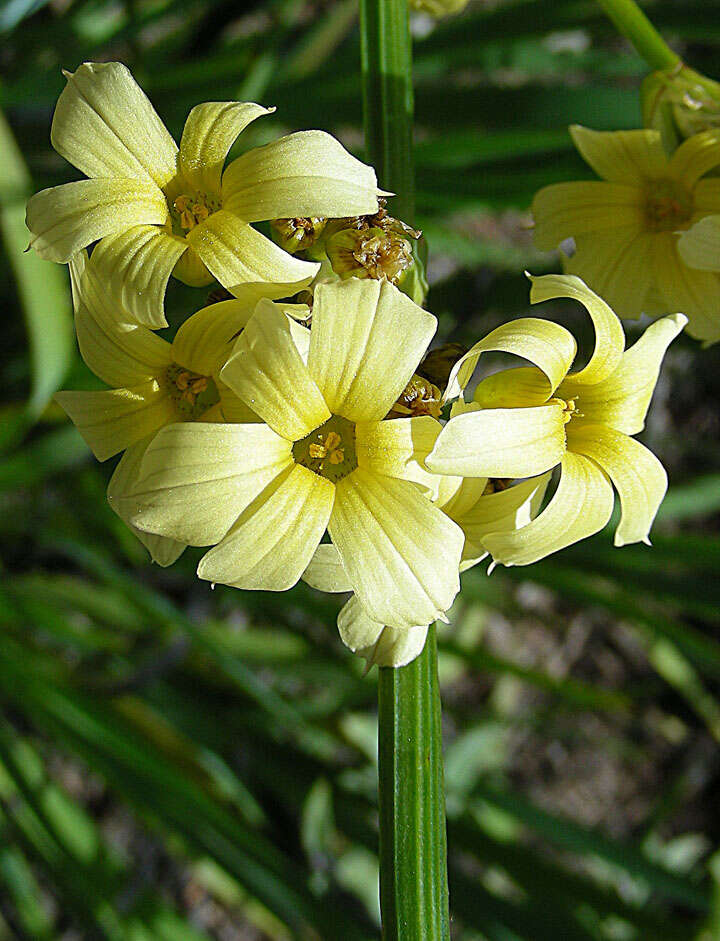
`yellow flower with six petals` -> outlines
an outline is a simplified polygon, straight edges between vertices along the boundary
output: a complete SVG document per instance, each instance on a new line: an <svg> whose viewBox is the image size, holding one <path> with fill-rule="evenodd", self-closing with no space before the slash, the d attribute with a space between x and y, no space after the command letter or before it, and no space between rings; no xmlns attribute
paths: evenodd
<svg viewBox="0 0 720 941"><path fill-rule="evenodd" d="M327 528L350 583L368 616L390 627L405 628L442 618L459 589L459 566L464 543L463 530L426 497L423 488L431 477L422 465L442 426L431 415L384 420L415 370L435 330L436 319L387 282L352 279L342 283L319 285L315 293L312 330L292 333L290 320L267 301L260 301L220 377L263 421L255 424L176 424L161 430L150 443L142 463L140 481L131 497L137 507L131 518L137 527L191 544L215 546L200 560L199 577L247 589L284 590L295 584L307 568Z"/></svg>
<svg viewBox="0 0 720 941"><path fill-rule="evenodd" d="M196 420L208 421L254 420L252 413L218 377L230 354L236 336L249 319L255 304L234 299L209 306L186 319L171 344L145 327L121 322L126 313L107 297L102 278L83 251L70 262L76 332L81 353L88 367L112 388L104 391L62 391L55 395L99 461L124 452L107 488L110 505L128 523L122 496L134 485L143 456L157 429L174 422ZM157 563L170 565L184 549L184 543L135 531Z"/></svg>
<svg viewBox="0 0 720 941"><path fill-rule="evenodd" d="M215 279L234 294L252 284L257 297L285 297L311 282L320 266L294 258L252 227L251 223L283 217L302 216L341 217L378 211L378 189L374 171L350 155L331 135L320 131L297 132L247 152L223 169L229 149L240 133L253 121L274 111L253 103L213 102L195 106L186 121L179 149L127 68L120 63L85 63L70 75L55 110L51 138L56 150L89 178L44 190L29 199L26 223L32 235L31 245L43 258L64 263L80 250L99 240L92 256L111 291L134 321L156 329L167 325L163 309L165 291L170 274L191 285L203 286Z"/></svg>
<svg viewBox="0 0 720 941"><path fill-rule="evenodd" d="M622 326L610 307L577 277L549 275L532 279L531 302L569 296L583 303L592 318L596 335L595 351L587 365L576 373L569 372L577 348L572 335L558 324L529 317L498 327L456 364L450 379L449 392L464 389L483 351L505 351L531 361L535 366L510 369L491 375L476 386L473 403L457 403L425 465L436 473L475 476L530 477L560 465L559 486L546 508L531 522L517 530L484 534L483 543L496 561L508 565L527 565L602 529L610 519L614 503L613 484L620 498L621 516L615 536L615 545L647 540L649 530L667 486L666 472L653 453L630 436L641 432L666 348L688 322L681 313L653 322L638 341L625 351Z"/></svg>
<svg viewBox="0 0 720 941"><path fill-rule="evenodd" d="M687 139L668 157L655 130L598 132L574 125L570 131L578 151L603 181L560 183L542 188L534 198L532 209L535 225L535 242L541 249L552 250L572 236L576 251L564 261L565 270L582 278L590 288L603 297L621 318L638 318L643 312L653 316L681 311L688 316L688 332L694 337L710 343L720 339L720 277L711 272L691 269L678 249L678 236L708 214L720 212L720 178L700 179L720 163L720 131L707 131Z"/></svg>

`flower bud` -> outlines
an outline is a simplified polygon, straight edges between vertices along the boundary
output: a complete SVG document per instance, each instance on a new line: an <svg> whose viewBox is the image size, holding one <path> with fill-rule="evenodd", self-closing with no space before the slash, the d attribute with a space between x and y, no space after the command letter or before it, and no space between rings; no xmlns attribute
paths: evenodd
<svg viewBox="0 0 720 941"><path fill-rule="evenodd" d="M344 229L329 237L326 243L326 251L334 271L344 280L351 277L386 280L397 286L403 275L413 264L412 247L408 241L395 233L378 227L364 229Z"/></svg>
<svg viewBox="0 0 720 941"><path fill-rule="evenodd" d="M686 139L700 132L720 127L720 84L681 64L671 69L653 72L642 83L641 96L644 126L660 132L665 147L671 151Z"/></svg>

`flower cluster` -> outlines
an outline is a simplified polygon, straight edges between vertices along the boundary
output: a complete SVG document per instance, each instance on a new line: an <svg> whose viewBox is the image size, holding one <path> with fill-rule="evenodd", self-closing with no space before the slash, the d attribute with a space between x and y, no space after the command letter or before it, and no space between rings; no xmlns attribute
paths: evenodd
<svg viewBox="0 0 720 941"><path fill-rule="evenodd" d="M622 508L615 544L645 540L668 483L662 465L633 435L641 430L666 347L686 322L681 314L659 320L627 351L622 326L612 309L576 276L533 278L532 302L567 296L583 303L594 325L597 346L586 367L571 373L576 343L564 327L534 317L497 327L467 352L452 346L429 352L437 319L421 306L425 291L415 246L420 234L389 214L374 173L323 131L300 132L248 151L225 166L228 152L243 128L270 109L239 102L201 104L191 111L178 148L124 65L85 64L69 77L53 118L53 144L89 178L41 192L27 206L33 248L46 258L70 264L78 345L88 367L110 388L100 391L64 391L57 398L100 461L122 454L108 486L108 501L161 565L171 565L188 545L208 548L198 564L199 578L240 588L284 591L302 579L317 590L353 593L338 617L345 644L379 665L401 665L421 652L429 623L445 617L459 590L459 574L485 558L507 565L527 565L606 526L617 490ZM538 220L539 238L549 244L601 212L617 220L619 205L650 226L650 204L634 196L640 165L628 143L624 181L608 183L617 198L568 193L563 209ZM666 234L665 213L696 213L707 196L698 180L714 149L694 146L662 167L664 184L653 189L654 232ZM164 294L170 275L197 287L217 280L231 298L207 305L183 321L171 342L154 332L165 326ZM465 400L465 391L481 355L491 350L515 355L532 364L491 374ZM586 152L603 154L597 137L578 132ZM555 466L560 480L546 508L542 508ZM272 242L252 225L269 220ZM643 158L660 160L646 136Z"/></svg>

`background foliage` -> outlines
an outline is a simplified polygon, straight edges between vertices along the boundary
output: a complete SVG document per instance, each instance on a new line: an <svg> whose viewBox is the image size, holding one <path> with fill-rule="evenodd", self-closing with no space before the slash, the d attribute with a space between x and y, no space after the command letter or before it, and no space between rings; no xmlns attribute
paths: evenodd
<svg viewBox="0 0 720 941"><path fill-rule="evenodd" d="M72 179L72 171L49 147L49 123L65 69L88 59L120 59L130 66L175 134L191 106L203 100L251 99L279 109L243 139L244 147L274 136L277 129L326 128L362 156L359 56L355 0L265 0L245 5L214 0L6 0L0 9L0 221L3 239L0 488L0 939L366 939L378 936L375 769L375 683L340 645L333 622L340 602L300 586L287 596L209 588L192 574L199 552L191 550L169 571L150 566L143 550L107 507L103 493L111 468L97 465L50 398L57 388L94 385L74 348L66 270L24 254L23 205L28 191ZM720 695L719 347L705 351L684 336L670 351L644 438L668 466L673 484L654 531L654 546L613 550L608 532L528 569L469 572L441 640L453 922L456 938L521 941L679 941L720 939L719 783ZM570 145L565 125L577 121L602 130L639 124L638 83L645 69L589 0L497 0L437 25L415 16L418 219L430 245L431 309L440 317L440 338L471 342L499 323L528 312L525 269L557 270L556 259L532 249L526 207L539 185L588 175ZM693 67L719 78L720 4L708 0L661 1L649 8L653 19ZM579 310L561 303L542 311L573 328L587 351L591 333ZM176 316L203 305L205 294L173 285L169 303Z"/></svg>

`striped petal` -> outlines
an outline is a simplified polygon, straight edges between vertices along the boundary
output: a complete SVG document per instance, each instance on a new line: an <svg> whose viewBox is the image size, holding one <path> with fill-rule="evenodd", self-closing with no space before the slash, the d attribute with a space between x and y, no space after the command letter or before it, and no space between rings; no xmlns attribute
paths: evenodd
<svg viewBox="0 0 720 941"><path fill-rule="evenodd" d="M149 445L141 467L141 476L131 496L134 505L130 518L132 523L144 531L158 533L192 545L214 545L223 538L239 516L268 485L291 464L290 445L264 424L217 424L196 422L172 424L161 430Z"/></svg>
<svg viewBox="0 0 720 941"><path fill-rule="evenodd" d="M223 178L223 205L247 222L293 217L340 217L376 213L378 192L375 171L349 154L335 138L323 131L304 131L289 135L261 147L251 150L237 159L228 167Z"/></svg>
<svg viewBox="0 0 720 941"><path fill-rule="evenodd" d="M535 318L522 318L502 325L493 330L481 341L477 343L454 365L449 378L445 398L454 398L460 394L469 381L483 352L496 351L510 353L528 360L535 364L547 377L545 398L549 397L568 372L576 352L576 341L565 328L552 322Z"/></svg>
<svg viewBox="0 0 720 941"><path fill-rule="evenodd" d="M462 530L423 496L414 483L381 476L358 468L337 484L335 504L328 528L354 590L370 618L391 627L408 628L421 623L428 624L445 615L459 589L459 563L464 541Z"/></svg>
<svg viewBox="0 0 720 941"><path fill-rule="evenodd" d="M225 210L220 210L189 231L187 240L206 267L219 282L233 294L242 291L244 298L251 286L255 289L257 298L264 297L278 298L292 295L308 285L318 271L319 265L294 258L234 214Z"/></svg>
<svg viewBox="0 0 720 941"><path fill-rule="evenodd" d="M56 151L89 177L125 177L154 183L162 189L176 174L177 147L142 90L124 65L118 62L102 63L85 62L73 73L64 72L68 82L58 101L52 123L51 140Z"/></svg>
<svg viewBox="0 0 720 941"><path fill-rule="evenodd" d="M143 532L132 525L129 520L130 507L125 500L125 495L134 488L139 477L140 466L148 445L152 441L151 437L129 447L122 456L109 482L107 492L108 503L114 511L123 521L149 552L153 561L163 567L173 564L186 548L184 543L158 535Z"/></svg>
<svg viewBox="0 0 720 941"><path fill-rule="evenodd" d="M366 659L369 670L374 665L381 667L398 667L403 666L415 659L422 651L425 645L428 626L418 626L407 629L397 629L384 626L369 617L356 597L352 597L343 608L338 617L338 627L341 639L351 651Z"/></svg>
<svg viewBox="0 0 720 941"><path fill-rule="evenodd" d="M581 454L595 461L610 478L619 495L621 507L621 518L615 534L615 545L620 546L641 541L649 544L649 532L656 514L667 490L667 475L662 465L652 452L639 442L621 432L599 425L571 422L568 431L568 445L573 453Z"/></svg>
<svg viewBox="0 0 720 941"><path fill-rule="evenodd" d="M486 377L478 383L473 394L473 402L485 408L513 408L545 405L548 398L548 380L546 375L534 366L505 369Z"/></svg>
<svg viewBox="0 0 720 941"><path fill-rule="evenodd" d="M687 139L676 149L671 158L669 168L671 176L685 186L688 190L692 190L700 178L710 170L720 165L720 132L717 128L693 135Z"/></svg>
<svg viewBox="0 0 720 941"><path fill-rule="evenodd" d="M180 145L178 164L183 177L194 187L202 192L220 195L222 173L227 155L238 135L252 122L258 118L272 113L275 109L262 107L256 103L232 102L211 102L198 105L191 110L185 124Z"/></svg>
<svg viewBox="0 0 720 941"><path fill-rule="evenodd" d="M562 461L560 483L548 506L529 524L519 529L493 532L483 536L483 543L496 562L507 566L530 564L595 533L602 529L610 519L614 502L613 489L605 473L592 461L578 454L568 452Z"/></svg>
<svg viewBox="0 0 720 941"><path fill-rule="evenodd" d="M590 360L585 367L572 376L574 381L590 385L606 379L615 369L619 363L624 350L625 340L624 332L619 319L606 302L589 288L580 278L569 275L547 275L539 277L530 277L532 285L530 296L531 304L561 297L577 300L585 307L591 318L595 332L595 347Z"/></svg>
<svg viewBox="0 0 720 941"><path fill-rule="evenodd" d="M183 322L178 331L172 344L172 352L174 361L192 371L205 376L217 376L230 357L234 343L241 330L246 326L255 307L254 303L233 299L212 304L200 310Z"/></svg>
<svg viewBox="0 0 720 941"><path fill-rule="evenodd" d="M153 225L138 225L112 236L104 237L93 251L91 263L106 286L106 290L115 298L125 311L125 319L156 329L168 326L164 311L164 298L168 280L181 256L188 250L186 241Z"/></svg>
<svg viewBox="0 0 720 941"><path fill-rule="evenodd" d="M609 233L620 227L632 228L640 232L643 222L643 193L639 188L615 183L591 181L553 184L543 188L535 195L532 205L532 213L534 221L534 241L538 248L545 250L554 250L565 238L600 233Z"/></svg>
<svg viewBox="0 0 720 941"><path fill-rule="evenodd" d="M441 478L425 469L425 459L432 450L442 427L438 421L430 416L409 417L377 422L357 424L355 445L358 465L371 471L397 478L414 481L434 493Z"/></svg>
<svg viewBox="0 0 720 941"><path fill-rule="evenodd" d="M103 461L145 438L167 423L176 419L175 405L167 390L154 379L133 387L99 391L63 391L56 394L55 399L68 415L99 461Z"/></svg>
<svg viewBox="0 0 720 941"><path fill-rule="evenodd" d="M654 271L657 288L666 303L668 312L681 311L688 319L687 332L695 338L710 343L716 342L720 337L720 277L716 273L689 268L683 262L678 253L676 237L669 233L665 238L659 241L655 256L655 267Z"/></svg>
<svg viewBox="0 0 720 941"><path fill-rule="evenodd" d="M65 263L76 253L101 238L118 233L142 223L163 225L168 217L167 205L161 192L152 182L118 179L81 180L44 190L32 196L27 205L26 224L31 233L30 245L44 259Z"/></svg>
<svg viewBox="0 0 720 941"><path fill-rule="evenodd" d="M583 158L600 177L614 183L640 187L647 179L658 179L668 175L668 163L659 132L652 130L638 130L607 132L599 132L574 124L570 129L570 133L577 148Z"/></svg>
<svg viewBox="0 0 720 941"><path fill-rule="evenodd" d="M355 422L382 421L412 376L436 328L436 319L389 283L352 278L342 283L318 285L315 292L308 369L321 390L331 412Z"/></svg>
<svg viewBox="0 0 720 941"><path fill-rule="evenodd" d="M244 511L222 542L204 556L198 567L198 576L212 582L230 585L237 588L282 591L292 587L298 580L310 562L326 529L333 505L335 489L332 483L302 466L296 465L286 473L275 479Z"/></svg>
<svg viewBox="0 0 720 941"><path fill-rule="evenodd" d="M705 271L720 272L720 215L706 216L694 224L691 229L685 231L680 235L677 246L680 257L685 264L692 268Z"/></svg>
<svg viewBox="0 0 720 941"><path fill-rule="evenodd" d="M255 312L235 344L232 356L221 373L222 380L274 430L289 441L300 440L329 419L331 414L318 387L312 378L293 340L289 318L280 307L266 300L259 302Z"/></svg>
<svg viewBox="0 0 720 941"><path fill-rule="evenodd" d="M652 323L634 345L625 352L618 367L612 375L602 382L591 386L576 385L571 377L559 387L558 393L566 399L575 399L577 408L582 417L574 418L571 423L578 422L600 423L629 435L636 434L643 429L645 417L656 385L662 360L669 345L680 332L687 321L683 315L677 314Z"/></svg>
<svg viewBox="0 0 720 941"><path fill-rule="evenodd" d="M322 543L317 548L311 560L302 576L302 580L315 589L331 593L352 592L352 587L343 567L338 551L332 543Z"/></svg>
<svg viewBox="0 0 720 941"><path fill-rule="evenodd" d="M539 474L559 464L565 452L565 412L561 403L554 401L542 406L510 409L483 409L472 405L464 412L453 417L443 429L433 450L426 460L427 467L435 473L474 477L520 478Z"/></svg>
<svg viewBox="0 0 720 941"><path fill-rule="evenodd" d="M696 213L720 213L720 180L716 177L703 179L698 182L694 190L693 197L694 208Z"/></svg>
<svg viewBox="0 0 720 941"><path fill-rule="evenodd" d="M145 327L125 323L120 320L123 313L108 295L92 264L87 262L85 253L78 253L69 263L75 311L75 325L80 352L87 366L102 380L112 387L131 387L152 379L157 379L172 362L171 345Z"/></svg>

